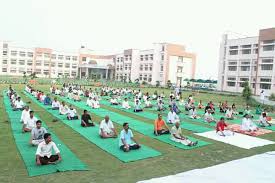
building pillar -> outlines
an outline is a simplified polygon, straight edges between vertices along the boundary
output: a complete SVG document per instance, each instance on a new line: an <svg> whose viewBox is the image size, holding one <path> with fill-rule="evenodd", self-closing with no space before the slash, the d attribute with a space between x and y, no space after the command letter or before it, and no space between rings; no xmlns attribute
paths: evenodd
<svg viewBox="0 0 275 183"><path fill-rule="evenodd" d="M108 67L106 70L105 79L108 80Z"/></svg>

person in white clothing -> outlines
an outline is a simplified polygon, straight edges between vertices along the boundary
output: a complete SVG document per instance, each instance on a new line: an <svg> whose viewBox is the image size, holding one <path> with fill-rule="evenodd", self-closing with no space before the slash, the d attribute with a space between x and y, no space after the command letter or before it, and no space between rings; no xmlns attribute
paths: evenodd
<svg viewBox="0 0 275 183"><path fill-rule="evenodd" d="M100 137L105 138L115 138L117 137L117 133L112 122L109 118L110 117L106 115L104 119L104 120L101 121L99 128L99 133Z"/></svg>
<svg viewBox="0 0 275 183"><path fill-rule="evenodd" d="M179 122L176 122L174 126L171 129L171 140L184 145L191 146L195 146L199 143L197 142L199 141L193 142L186 137L183 136L182 133L181 129L180 124Z"/></svg>
<svg viewBox="0 0 275 183"><path fill-rule="evenodd" d="M92 105L93 102L92 97L89 97L86 102L86 105L92 107L93 103Z"/></svg>
<svg viewBox="0 0 275 183"><path fill-rule="evenodd" d="M209 123L213 122L216 123L215 119L214 118L211 113L211 111L212 110L208 109L204 116L204 121Z"/></svg>
<svg viewBox="0 0 275 183"><path fill-rule="evenodd" d="M177 119L179 119L178 115L174 112L172 108L171 107L167 117L167 123L170 124L174 124L175 123Z"/></svg>
<svg viewBox="0 0 275 183"><path fill-rule="evenodd" d="M225 113L226 119L231 120L235 119L234 118L234 114L233 111L231 107L229 107L226 111L226 115Z"/></svg>
<svg viewBox="0 0 275 183"><path fill-rule="evenodd" d="M242 119L241 130L251 132L257 131L259 128L254 124L250 118L250 115L249 114L245 114L244 118Z"/></svg>
<svg viewBox="0 0 275 183"><path fill-rule="evenodd" d="M259 122L260 126L264 127L273 125L268 121L267 116L268 115L264 112L263 112L260 117L259 120Z"/></svg>
<svg viewBox="0 0 275 183"><path fill-rule="evenodd" d="M96 109L101 107L100 106L99 101L95 98L97 97L95 97L92 104L92 108Z"/></svg>
<svg viewBox="0 0 275 183"><path fill-rule="evenodd" d="M24 133L25 132L29 132L34 128L36 127L37 118L34 116L34 111L30 111L29 114L30 114L28 118L27 117L23 124L22 132Z"/></svg>
<svg viewBox="0 0 275 183"><path fill-rule="evenodd" d="M14 110L23 110L24 104L20 97L18 97L16 101L14 103Z"/></svg>
<svg viewBox="0 0 275 183"><path fill-rule="evenodd" d="M56 144L52 141L50 133L45 133L44 136L44 141L39 144L37 148L36 155L36 164L38 165L42 165L55 164L61 161L62 159L60 154L60 150L57 148ZM52 155L52 150L54 150L56 154L54 155Z"/></svg>
<svg viewBox="0 0 275 183"><path fill-rule="evenodd" d="M126 109L130 109L131 107L128 102L128 99L126 97L122 103L122 108Z"/></svg>
<svg viewBox="0 0 275 183"><path fill-rule="evenodd" d="M52 103L52 110L59 110L60 104L60 102L58 101L56 97L55 97Z"/></svg>
<svg viewBox="0 0 275 183"><path fill-rule="evenodd" d="M198 119L201 118L197 115L197 111L194 105L191 105L191 108L189 110L189 117L192 119Z"/></svg>
<svg viewBox="0 0 275 183"><path fill-rule="evenodd" d="M44 141L44 134L48 132L47 131L44 127L40 126L42 125L42 122L39 120L37 120L36 123L36 127L32 129L31 134L30 143L31 145L35 145L35 146Z"/></svg>
<svg viewBox="0 0 275 183"><path fill-rule="evenodd" d="M150 100L149 99L151 98L147 97L147 99L145 101L145 108L152 108L153 106Z"/></svg>
<svg viewBox="0 0 275 183"><path fill-rule="evenodd" d="M118 105L118 102L116 98L114 96L113 99L112 97L110 101L111 105Z"/></svg>
<svg viewBox="0 0 275 183"><path fill-rule="evenodd" d="M66 106L64 101L62 101L62 103L59 108L59 111L60 115L66 115L68 113L69 109L67 105Z"/></svg>
<svg viewBox="0 0 275 183"><path fill-rule="evenodd" d="M72 107L74 106L70 105L67 115L67 119L70 120L77 120L78 118L78 116L76 110Z"/></svg>
<svg viewBox="0 0 275 183"><path fill-rule="evenodd" d="M23 111L22 112L20 122L24 123L24 121L25 121L29 118L30 114L30 111L29 106L25 106Z"/></svg>
<svg viewBox="0 0 275 183"><path fill-rule="evenodd" d="M260 94L260 98L262 102L263 105L265 101L265 91L263 89Z"/></svg>

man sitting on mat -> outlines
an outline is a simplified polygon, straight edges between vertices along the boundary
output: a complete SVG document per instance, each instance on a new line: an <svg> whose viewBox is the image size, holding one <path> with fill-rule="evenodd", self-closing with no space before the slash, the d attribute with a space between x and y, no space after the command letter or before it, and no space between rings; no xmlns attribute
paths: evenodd
<svg viewBox="0 0 275 183"><path fill-rule="evenodd" d="M245 114L243 120L242 118L241 130L250 132L254 132L260 129L255 125L251 119L251 116L249 114Z"/></svg>
<svg viewBox="0 0 275 183"><path fill-rule="evenodd" d="M43 101L44 105L51 105L52 102L50 96L49 98L49 94L47 94Z"/></svg>
<svg viewBox="0 0 275 183"><path fill-rule="evenodd" d="M52 103L52 110L59 110L60 104L60 102L58 101L56 97L55 97Z"/></svg>
<svg viewBox="0 0 275 183"><path fill-rule="evenodd" d="M66 105L64 101L62 101L62 103L59 108L59 111L60 115L66 115L68 113L69 109L67 105Z"/></svg>
<svg viewBox="0 0 275 183"><path fill-rule="evenodd" d="M52 141L50 133L45 133L44 136L44 141L39 144L36 153L36 164L38 165L42 165L55 164L60 161L62 160L59 149L57 148L56 144ZM54 155L52 155L52 149L54 150L56 154Z"/></svg>
<svg viewBox="0 0 275 183"><path fill-rule="evenodd" d="M95 126L93 122L88 122L92 120L90 114L88 114L87 110L84 110L84 111L81 117L81 126L84 127L88 127Z"/></svg>
<svg viewBox="0 0 275 183"><path fill-rule="evenodd" d="M273 125L268 121L267 116L268 115L264 112L260 115L259 122L260 126L264 127L269 126Z"/></svg>
<svg viewBox="0 0 275 183"><path fill-rule="evenodd" d="M32 145L36 145L35 146L44 141L44 134L48 132L47 131L44 127L41 126L42 124L41 120L37 120L36 123L36 127L32 129L31 134L30 144Z"/></svg>
<svg viewBox="0 0 275 183"><path fill-rule="evenodd" d="M29 115L30 114L28 118L27 117L23 124L22 132L24 133L25 132L29 132L34 128L35 128L37 120L37 119L34 115L34 111L30 111Z"/></svg>
<svg viewBox="0 0 275 183"><path fill-rule="evenodd" d="M15 99L14 105L14 109L15 111L18 110L23 110L24 104L20 97L18 97L16 101Z"/></svg>
<svg viewBox="0 0 275 183"><path fill-rule="evenodd" d="M128 100L126 97L122 103L122 108L125 109L130 109L131 107L129 104Z"/></svg>
<svg viewBox="0 0 275 183"><path fill-rule="evenodd" d="M199 143L197 142L199 141L193 142L186 137L183 136L182 133L180 125L180 122L177 121L173 127L171 129L171 140L184 145L191 146L195 146Z"/></svg>
<svg viewBox="0 0 275 183"><path fill-rule="evenodd" d="M190 109L189 110L189 117L192 119L198 119L201 118L197 115L197 111L194 105L195 104L192 104Z"/></svg>
<svg viewBox="0 0 275 183"><path fill-rule="evenodd" d="M229 107L226 111L226 115L225 113L226 119L231 120L235 119L234 118L234 114L233 111L231 107Z"/></svg>
<svg viewBox="0 0 275 183"><path fill-rule="evenodd" d="M92 97L89 97L86 102L86 105L90 107L92 107L93 104L91 103L93 102Z"/></svg>
<svg viewBox="0 0 275 183"><path fill-rule="evenodd" d="M78 118L78 116L76 110L72 107L74 106L70 105L67 115L67 119L70 120L77 120Z"/></svg>
<svg viewBox="0 0 275 183"><path fill-rule="evenodd" d="M115 138L117 137L117 133L111 120L110 120L108 115L106 115L104 119L100 123L99 129L99 133L100 137L105 138Z"/></svg>
<svg viewBox="0 0 275 183"><path fill-rule="evenodd" d="M208 109L206 113L204 115L204 121L209 123L213 122L216 123L215 118L214 120L214 116L213 118L211 111L212 113L211 109Z"/></svg>
<svg viewBox="0 0 275 183"><path fill-rule="evenodd" d="M140 101L138 100L136 100L134 107L134 112L142 112L143 110L141 107Z"/></svg>
<svg viewBox="0 0 275 183"><path fill-rule="evenodd" d="M119 104L116 98L114 97L112 97L110 101L111 105L118 105Z"/></svg>
<svg viewBox="0 0 275 183"><path fill-rule="evenodd" d="M133 134L131 130L130 128L129 130L129 125L128 123L124 123L123 125L123 129L120 133L119 144L120 149L121 149L125 152L129 152L131 150L135 150L141 148L141 147L134 138Z"/></svg>
<svg viewBox="0 0 275 183"><path fill-rule="evenodd" d="M162 118L162 115L160 114L158 114L158 119L155 120L154 125L154 133L156 136L165 134L169 134L170 133L169 130L168 126L166 124Z"/></svg>
<svg viewBox="0 0 275 183"><path fill-rule="evenodd" d="M234 135L234 132L229 129L227 124L225 122L224 117L221 117L219 122L217 123L216 128L216 133L221 136L230 136Z"/></svg>
<svg viewBox="0 0 275 183"><path fill-rule="evenodd" d="M24 123L24 121L25 121L29 118L30 112L29 106L25 106L23 112L22 110L21 118L20 122Z"/></svg>
<svg viewBox="0 0 275 183"><path fill-rule="evenodd" d="M177 119L179 118L175 111L174 111L172 107L171 107L167 117L167 123L170 124L174 124Z"/></svg>
<svg viewBox="0 0 275 183"><path fill-rule="evenodd" d="M152 108L153 106L150 100L150 97L147 97L145 101L145 108Z"/></svg>

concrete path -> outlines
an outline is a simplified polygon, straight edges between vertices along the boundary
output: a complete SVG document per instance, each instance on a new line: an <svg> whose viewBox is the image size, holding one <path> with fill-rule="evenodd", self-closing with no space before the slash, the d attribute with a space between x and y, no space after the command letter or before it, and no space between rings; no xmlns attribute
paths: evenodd
<svg viewBox="0 0 275 183"><path fill-rule="evenodd" d="M275 106L275 101L272 101L270 100L266 97L264 101L264 104L268 105ZM260 96L252 96L256 101L262 104L263 102L260 98Z"/></svg>

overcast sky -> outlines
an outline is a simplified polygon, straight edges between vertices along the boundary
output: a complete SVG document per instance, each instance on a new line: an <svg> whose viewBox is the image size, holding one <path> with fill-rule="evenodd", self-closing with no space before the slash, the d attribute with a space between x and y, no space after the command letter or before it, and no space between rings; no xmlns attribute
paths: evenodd
<svg viewBox="0 0 275 183"><path fill-rule="evenodd" d="M31 46L48 47L60 50L78 49L80 45L84 45L96 51L112 53L121 51L128 48L146 49L152 47L152 43L161 42L168 42L186 45L187 50L197 54L197 61L196 78L217 78L219 51L219 46L222 34L229 31L234 32L234 37L249 36L257 36L259 29L266 28L275 27L275 0L263 0L259 1L247 0L0 0L0 40L9 40L23 46Z"/></svg>

